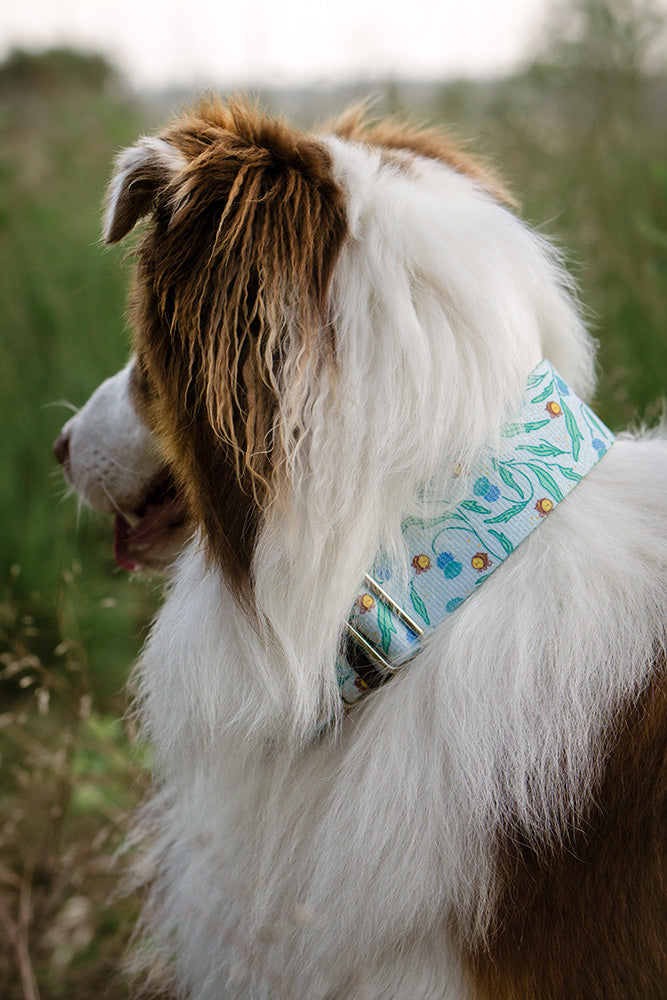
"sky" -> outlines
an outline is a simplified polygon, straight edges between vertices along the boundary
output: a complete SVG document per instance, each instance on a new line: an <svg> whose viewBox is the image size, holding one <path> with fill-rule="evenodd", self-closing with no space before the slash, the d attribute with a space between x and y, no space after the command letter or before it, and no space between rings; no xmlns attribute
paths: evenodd
<svg viewBox="0 0 667 1000"><path fill-rule="evenodd" d="M346 79L431 78L498 75L512 69L536 47L550 0L319 0L125 0L29 0L0 3L0 59L15 45L31 49L66 44L106 52L137 88L203 85L279 85L340 82Z"/></svg>

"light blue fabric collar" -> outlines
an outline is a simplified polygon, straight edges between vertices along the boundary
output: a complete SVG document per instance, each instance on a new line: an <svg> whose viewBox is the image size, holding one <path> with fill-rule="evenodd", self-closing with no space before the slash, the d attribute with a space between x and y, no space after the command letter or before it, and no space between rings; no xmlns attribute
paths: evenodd
<svg viewBox="0 0 667 1000"><path fill-rule="evenodd" d="M397 566L380 555L367 575L349 617L337 663L339 687L344 704L351 705L372 688L381 685L414 656L424 635L440 624L469 597L597 463L614 442L614 436L564 382L548 361L543 360L528 377L526 392L517 416L502 427L502 443L498 452L489 452L466 475L465 499L453 508L445 502L430 505L428 519L406 518L401 528L410 566Z"/></svg>

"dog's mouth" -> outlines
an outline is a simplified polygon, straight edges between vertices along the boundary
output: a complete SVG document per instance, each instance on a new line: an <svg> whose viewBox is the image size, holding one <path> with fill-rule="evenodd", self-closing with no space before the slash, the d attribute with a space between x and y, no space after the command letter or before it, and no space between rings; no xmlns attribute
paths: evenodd
<svg viewBox="0 0 667 1000"><path fill-rule="evenodd" d="M185 542L189 528L186 507L171 476L165 471L152 482L141 504L131 513L116 513L114 525L114 557L120 567L129 571L149 570L158 571L165 569L179 552Z"/></svg>

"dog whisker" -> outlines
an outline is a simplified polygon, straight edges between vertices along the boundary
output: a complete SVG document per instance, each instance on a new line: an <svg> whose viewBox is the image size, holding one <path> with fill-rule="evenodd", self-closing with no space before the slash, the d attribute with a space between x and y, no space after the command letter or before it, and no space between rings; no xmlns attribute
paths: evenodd
<svg viewBox="0 0 667 1000"><path fill-rule="evenodd" d="M80 408L66 400L54 400L41 405L41 409L53 408L54 407L59 407L67 409L73 414L79 413Z"/></svg>

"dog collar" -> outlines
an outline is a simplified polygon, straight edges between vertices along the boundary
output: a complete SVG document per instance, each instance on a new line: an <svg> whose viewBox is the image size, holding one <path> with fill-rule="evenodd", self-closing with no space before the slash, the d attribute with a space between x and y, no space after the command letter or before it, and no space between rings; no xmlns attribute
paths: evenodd
<svg viewBox="0 0 667 1000"><path fill-rule="evenodd" d="M478 464L458 476L465 476L464 499L453 508L446 500L429 502L428 518L408 517L401 526L408 565L398 565L380 553L364 580L345 627L336 667L342 700L349 707L368 691L384 683L416 655L424 637L458 609L596 464L614 442L614 436L545 359L529 374L525 395L516 417L502 427L500 449L484 453Z"/></svg>

